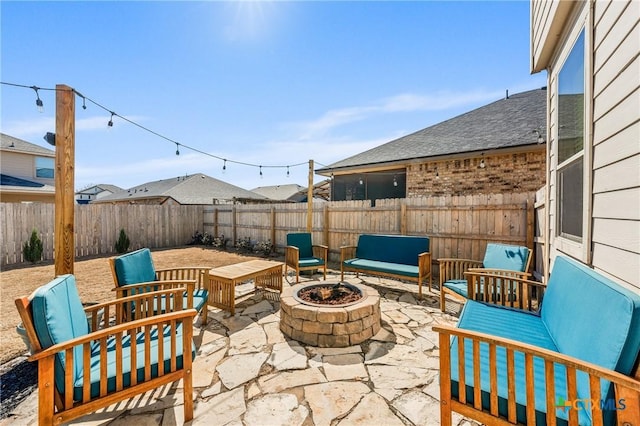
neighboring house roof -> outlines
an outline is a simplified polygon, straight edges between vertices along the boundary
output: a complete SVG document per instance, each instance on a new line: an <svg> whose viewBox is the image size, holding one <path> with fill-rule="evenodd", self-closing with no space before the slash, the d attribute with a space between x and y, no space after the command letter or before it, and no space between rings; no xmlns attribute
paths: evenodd
<svg viewBox="0 0 640 426"><path fill-rule="evenodd" d="M3 150L10 150L13 152L31 154L51 157L55 157L55 151L23 140L0 132L0 148Z"/></svg>
<svg viewBox="0 0 640 426"><path fill-rule="evenodd" d="M307 189L297 184L286 184L284 185L278 185L259 187L253 189L250 191L260 195L273 200L293 200L292 196L293 197L302 191Z"/></svg>
<svg viewBox="0 0 640 426"><path fill-rule="evenodd" d="M16 177L3 174L0 174L0 185L5 186L25 187L38 188L42 188L47 185L40 183Z"/></svg>
<svg viewBox="0 0 640 426"><path fill-rule="evenodd" d="M128 200L138 200L154 198L172 198L180 204L211 204L215 201L231 201L235 199L266 200L263 196L203 174L198 173L191 175L145 183L104 197L92 202L114 202Z"/></svg>
<svg viewBox="0 0 640 426"><path fill-rule="evenodd" d="M505 98L403 137L397 139L317 170L321 175L336 169L403 161L421 158L434 157L502 148L537 144L537 135L533 130L538 130L546 141L546 107L547 89L543 88L511 95Z"/></svg>
<svg viewBox="0 0 640 426"><path fill-rule="evenodd" d="M101 192L106 191L113 193L119 192L124 190L124 189L115 185L107 184L99 184L97 185L93 185L76 192L76 194L87 194L92 195L97 194Z"/></svg>

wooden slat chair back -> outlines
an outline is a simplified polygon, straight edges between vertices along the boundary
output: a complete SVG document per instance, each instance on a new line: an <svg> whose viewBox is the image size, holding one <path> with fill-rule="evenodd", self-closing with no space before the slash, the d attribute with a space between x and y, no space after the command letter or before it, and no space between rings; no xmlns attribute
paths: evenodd
<svg viewBox="0 0 640 426"><path fill-rule="evenodd" d="M287 268L292 268L296 273L296 283L298 283L300 271L309 270L323 270L323 277L326 281L326 274L328 258L328 246L324 245L313 245L312 240L311 233L291 233L287 235L287 244L285 248L285 277L287 274Z"/></svg>
<svg viewBox="0 0 640 426"><path fill-rule="evenodd" d="M208 319L208 310L209 288L204 278L205 274L210 268L198 266L156 269L149 248L144 248L123 255L110 258L109 263L115 286L116 297L123 297L149 291L179 287L187 287L187 293L192 296L193 304L187 308L194 308L201 314L202 322L205 326Z"/></svg>
<svg viewBox="0 0 640 426"><path fill-rule="evenodd" d="M494 279L494 293L484 291L483 279L479 278L475 286L471 286L471 283L467 280L466 273L472 271L508 277L528 278L532 260L532 250L526 247L492 243L488 243L486 249L484 259L480 260L449 258L438 258L439 268L440 300L441 311L445 312L445 297L446 293L462 302L468 299L485 301L489 303L500 301L499 297L502 293L500 289L500 279ZM522 295L513 292L503 294L508 300L517 300Z"/></svg>
<svg viewBox="0 0 640 426"><path fill-rule="evenodd" d="M38 289L29 296L16 299L15 303L23 323L32 351L29 361L38 361L38 425L61 424L145 392L182 379L184 384L184 415L186 421L193 419L192 360L196 350L193 344L193 319L197 313L192 309L185 309L182 296L187 288L178 288L140 294L82 308L73 275L63 275ZM176 311L154 316L154 304L158 299L175 300L171 305ZM137 310L125 322L123 313L133 303Z"/></svg>

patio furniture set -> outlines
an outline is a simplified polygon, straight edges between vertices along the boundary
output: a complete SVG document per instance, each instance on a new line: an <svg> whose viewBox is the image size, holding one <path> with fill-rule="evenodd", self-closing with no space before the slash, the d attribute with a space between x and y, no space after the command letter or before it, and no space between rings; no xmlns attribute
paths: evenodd
<svg viewBox="0 0 640 426"><path fill-rule="evenodd" d="M640 347L640 297L580 263L558 256L548 284L528 280L532 251L524 247L488 243L483 262L460 259L440 259L440 305L445 312L445 293L466 301L457 327L433 326L440 335L440 366L441 424L451 425L452 410L486 424L636 424L640 419L640 372L637 364ZM325 281L328 247L312 244L309 233L289 234L283 263L258 259L217 268L195 267L155 270L149 249L143 249L110 259L116 297L114 301L83 307L72 275L64 275L37 289L31 296L15 300L32 348L31 361L38 361L39 424L59 424L171 382L183 380L184 421L193 419L191 364L197 350L193 342L193 320L199 311L205 325L209 305L235 313L236 285L252 280L257 287L283 293L283 271L293 268L298 283L301 270L322 270ZM424 280L431 292L431 257L428 237L373 235L360 235L357 246L341 247L341 282L346 270L417 282L420 298ZM293 322L298 301L285 295L292 302L283 307ZM376 312L373 305L366 312Z"/></svg>

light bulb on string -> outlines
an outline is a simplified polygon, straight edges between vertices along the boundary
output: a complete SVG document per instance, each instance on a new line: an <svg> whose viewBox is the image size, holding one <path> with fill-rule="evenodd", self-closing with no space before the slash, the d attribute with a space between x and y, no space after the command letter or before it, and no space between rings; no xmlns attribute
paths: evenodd
<svg viewBox="0 0 640 426"><path fill-rule="evenodd" d="M38 91L40 88L36 86L32 86L31 88L35 91L37 99L36 100L36 104L38 112L43 113L44 111L43 101L39 98L39 93Z"/></svg>
<svg viewBox="0 0 640 426"><path fill-rule="evenodd" d="M259 173L261 180L263 177L262 167L260 164L259 169Z"/></svg>
<svg viewBox="0 0 640 426"><path fill-rule="evenodd" d="M179 148L179 143L176 143L176 156L179 156L180 155Z"/></svg>
<svg viewBox="0 0 640 426"><path fill-rule="evenodd" d="M113 118L115 114L114 112L110 112L111 114L111 116L107 124L109 129L111 129L113 126Z"/></svg>
<svg viewBox="0 0 640 426"><path fill-rule="evenodd" d="M223 164L222 173L224 174L226 171L226 164L227 160L225 159L223 160Z"/></svg>
<svg viewBox="0 0 640 426"><path fill-rule="evenodd" d="M290 173L289 166L287 166L287 168L286 177L288 178L290 177Z"/></svg>

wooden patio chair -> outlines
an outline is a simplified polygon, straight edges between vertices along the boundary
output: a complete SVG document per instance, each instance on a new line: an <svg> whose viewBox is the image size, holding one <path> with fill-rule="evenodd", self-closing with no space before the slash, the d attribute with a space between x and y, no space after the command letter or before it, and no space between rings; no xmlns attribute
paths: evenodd
<svg viewBox="0 0 640 426"><path fill-rule="evenodd" d="M488 291L483 291L482 280L478 280L479 285L473 285L464 277L467 271L501 275L508 277L528 278L530 274L528 272L532 259L532 250L526 247L493 243L487 243L483 261L478 260L447 258L438 258L439 266L440 302L441 311L445 312L445 295L449 294L459 300L464 301L468 299L492 302L498 301L497 297L501 293L499 281L491 296ZM514 291L504 296L515 300L523 296Z"/></svg>
<svg viewBox="0 0 640 426"><path fill-rule="evenodd" d="M287 235L287 245L285 248L285 275L287 275L287 268L289 267L296 271L296 283L298 283L300 271L322 269L324 281L326 278L326 272L328 257L328 247L325 245L316 245L312 244L312 238L310 233L291 233Z"/></svg>
<svg viewBox="0 0 640 426"><path fill-rule="evenodd" d="M208 285L205 281L204 276L209 267L185 267L156 269L154 265L150 250L146 247L138 250L115 257L109 259L111 270L115 285L116 297L124 297L149 291L179 287L186 287L188 291L184 294L185 302L188 294L193 298L193 305L188 305L189 308L193 307L201 314L202 322L206 326L208 318L208 298L209 292ZM163 311L165 307L158 307L159 312Z"/></svg>
<svg viewBox="0 0 640 426"><path fill-rule="evenodd" d="M195 355L193 340L193 319L197 313L192 309L184 309L183 301L184 287L135 295L83 308L73 275L63 275L38 289L28 297L18 297L15 301L33 352L28 361L38 361L38 425L61 424L169 383L184 379L184 411L185 421L193 419L192 360ZM176 303L166 303L176 311L154 316L153 304L159 299L174 299ZM135 305L134 320L123 322L122 310L129 304ZM98 324L99 311L104 320Z"/></svg>

